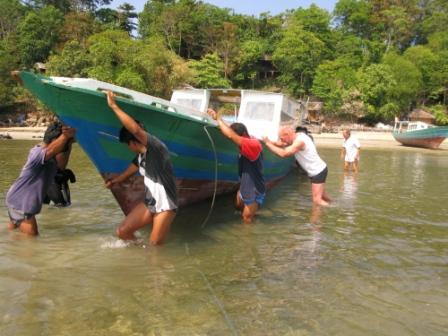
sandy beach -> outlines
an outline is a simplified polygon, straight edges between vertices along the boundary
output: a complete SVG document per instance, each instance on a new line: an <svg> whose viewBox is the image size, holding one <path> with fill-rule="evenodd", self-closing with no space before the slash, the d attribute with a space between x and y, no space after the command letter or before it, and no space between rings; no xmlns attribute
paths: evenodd
<svg viewBox="0 0 448 336"><path fill-rule="evenodd" d="M362 148L387 148L399 150L422 150L417 148L403 146L394 139L391 132L359 131L352 131L352 135L356 136L360 140ZM10 135L12 139L21 140L37 140L42 139L46 127L12 127L10 128L0 128L0 136ZM342 144L342 137L341 133L322 133L320 134L312 134L313 137L317 146L323 148L327 147L334 148L340 148ZM448 150L448 139L441 144L440 149L444 150Z"/></svg>

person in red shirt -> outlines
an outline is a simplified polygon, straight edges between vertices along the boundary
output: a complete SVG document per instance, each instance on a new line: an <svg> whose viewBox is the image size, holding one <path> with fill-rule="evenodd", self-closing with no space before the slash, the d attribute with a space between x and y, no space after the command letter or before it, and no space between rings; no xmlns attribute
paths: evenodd
<svg viewBox="0 0 448 336"><path fill-rule="evenodd" d="M262 144L258 140L249 136L246 126L241 123L233 123L230 127L221 119L216 111L208 108L208 113L213 119L217 121L219 127L222 133L235 143L239 147L240 153L238 165L240 181L240 187L237 193L235 201L235 205L237 209L242 211L242 216L244 223L251 223L253 220L257 211L264 201L266 190L263 172Z"/></svg>

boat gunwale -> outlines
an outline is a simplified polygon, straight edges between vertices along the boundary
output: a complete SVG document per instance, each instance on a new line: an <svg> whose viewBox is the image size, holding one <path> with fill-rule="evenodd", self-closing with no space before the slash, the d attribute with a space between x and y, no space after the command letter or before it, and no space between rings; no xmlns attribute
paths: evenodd
<svg viewBox="0 0 448 336"><path fill-rule="evenodd" d="M209 126L218 127L217 121L212 122L210 118L205 116L199 119L201 117L196 118L179 112L173 111L160 107L153 105L146 104L135 100L126 98L124 97L116 96L116 101L140 107L146 110L150 109L156 112L164 113L170 115L174 117L180 117L185 120L197 122L205 126ZM42 78L38 76L36 76L42 83L44 85L48 85L56 87L60 89L90 94L100 97L101 96L106 96L106 93L98 90L94 90L66 85L59 83L46 79L51 77ZM171 106L175 109L176 109L176 106Z"/></svg>

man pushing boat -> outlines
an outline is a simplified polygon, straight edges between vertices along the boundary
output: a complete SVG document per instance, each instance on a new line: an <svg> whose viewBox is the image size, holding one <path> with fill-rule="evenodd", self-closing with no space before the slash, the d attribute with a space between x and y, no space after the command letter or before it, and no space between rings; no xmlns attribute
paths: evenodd
<svg viewBox="0 0 448 336"><path fill-rule="evenodd" d="M43 142L33 147L30 151L26 163L22 169L20 175L10 188L6 196L6 203L10 220L8 227L12 230L17 228L22 232L28 235L33 236L38 235L38 229L36 215L41 212L42 205L49 189L55 178L58 168L64 169L67 163L70 152L67 148L71 146L76 130L72 128L64 126L59 122L53 122L47 129L44 134ZM60 161L65 161L64 167L58 166ZM56 160L56 156L64 156L61 160Z"/></svg>
<svg viewBox="0 0 448 336"><path fill-rule="evenodd" d="M230 127L221 119L216 111L208 108L208 113L212 118L218 122L218 126L223 134L239 146L240 154L238 165L240 180L240 186L235 199L235 206L238 210L242 210L242 218L245 223L251 223L253 220L257 211L264 201L266 191L265 182L263 174L263 169L262 146L258 140L249 136L246 126L241 123L233 123Z"/></svg>
<svg viewBox="0 0 448 336"><path fill-rule="evenodd" d="M318 205L329 206L330 198L325 190L325 184L328 172L328 169L326 164L320 157L312 140L307 134L300 132L296 132L290 127L282 127L279 131L279 136L280 142L276 143L271 141L266 137L263 139L267 147L275 154L280 157L284 157L295 156L296 160L307 174L310 177L313 202Z"/></svg>
<svg viewBox="0 0 448 336"><path fill-rule="evenodd" d="M156 245L163 243L169 231L177 210L177 191L173 169L168 149L159 139L145 131L143 127L135 120L124 112L117 104L113 92L107 91L107 103L123 125L119 135L119 141L127 144L129 149L138 155L123 173L106 181L106 187L110 188L115 184L123 182L139 171L144 178L145 190L145 198L135 206L123 221L116 231L118 238L125 240L135 240L134 232L148 225L153 225L150 237L150 243Z"/></svg>

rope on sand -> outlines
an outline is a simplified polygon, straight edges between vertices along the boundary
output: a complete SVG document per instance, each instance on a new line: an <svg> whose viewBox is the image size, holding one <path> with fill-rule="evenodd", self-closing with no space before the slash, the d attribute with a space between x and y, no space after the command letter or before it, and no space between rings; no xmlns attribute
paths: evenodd
<svg viewBox="0 0 448 336"><path fill-rule="evenodd" d="M206 276L201 270L198 266L199 262L195 260L196 267L195 265L195 267L203 279L206 285L208 290L211 294L212 300L219 309L222 314L227 325L232 333L232 335L239 335L239 334L234 325L234 324L228 315L223 305L217 296L211 284ZM188 243L185 243L185 248L187 256L191 257L189 250Z"/></svg>

